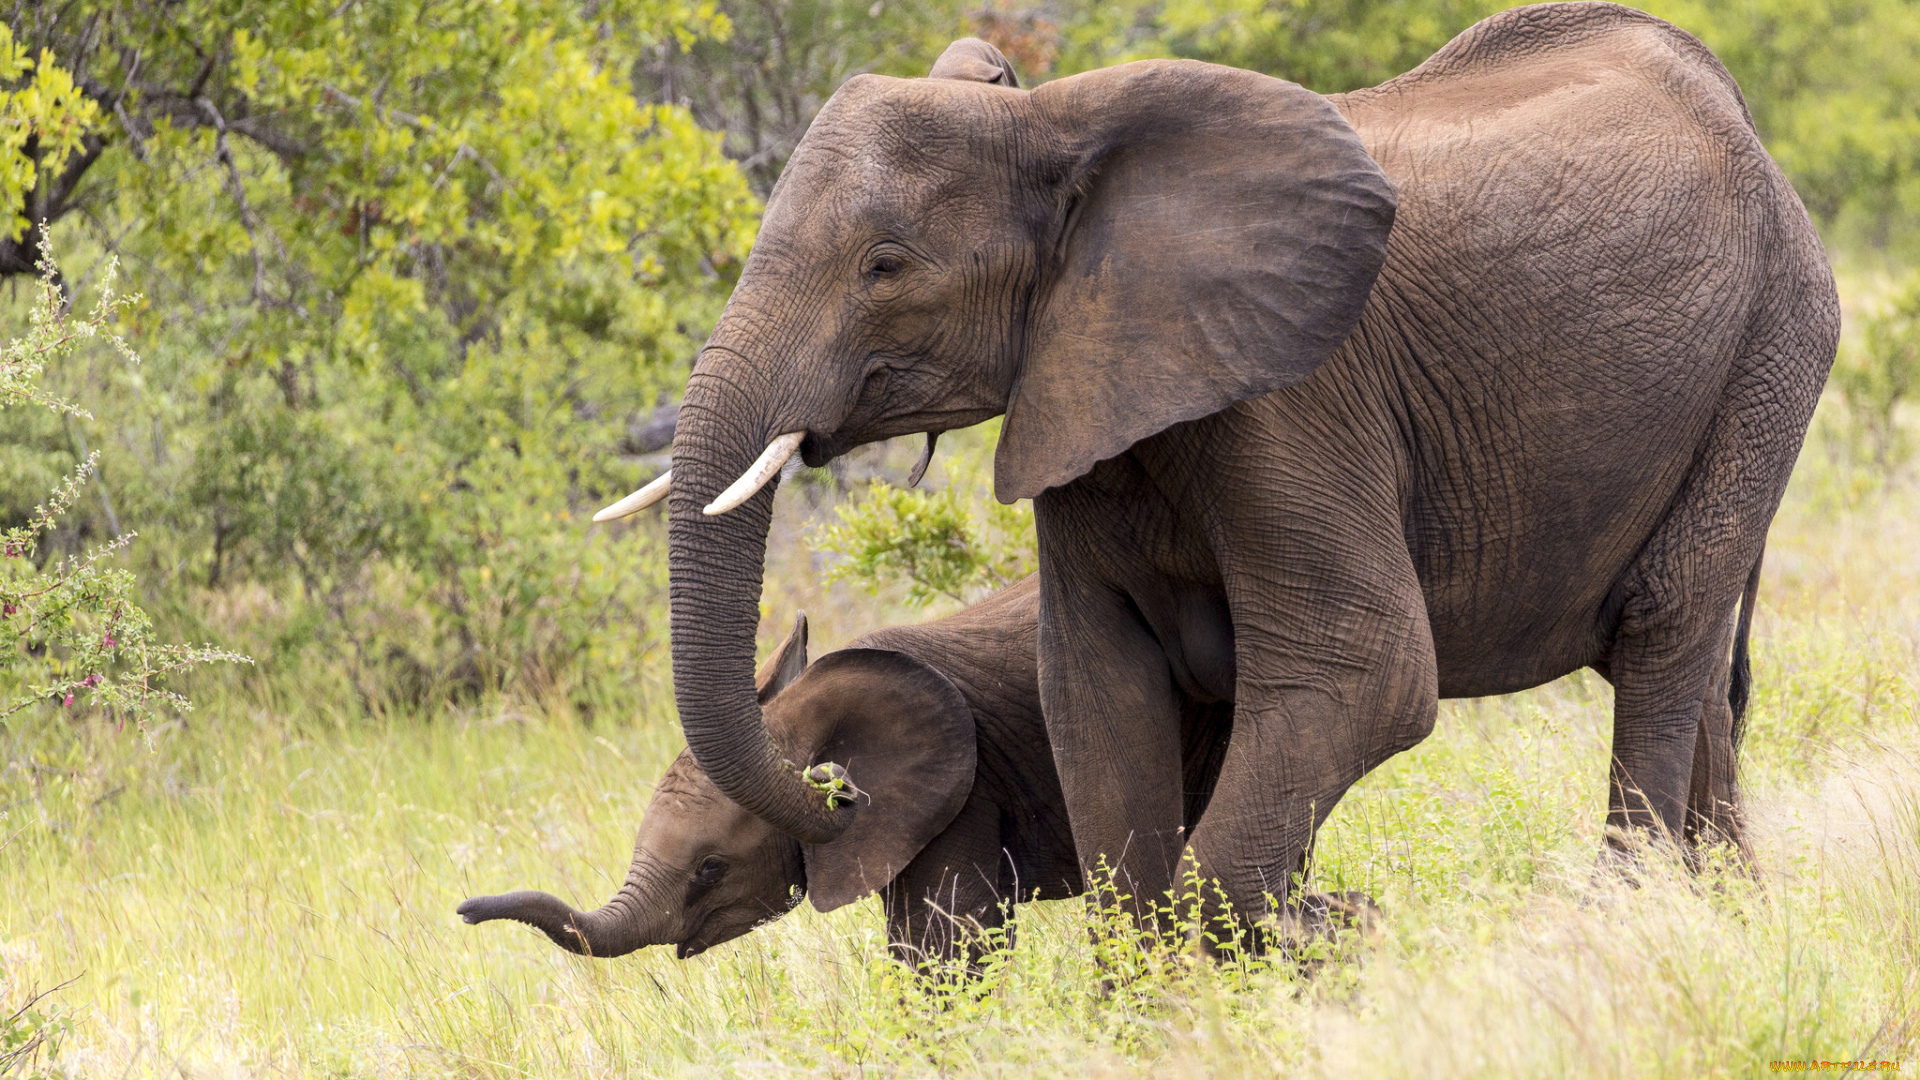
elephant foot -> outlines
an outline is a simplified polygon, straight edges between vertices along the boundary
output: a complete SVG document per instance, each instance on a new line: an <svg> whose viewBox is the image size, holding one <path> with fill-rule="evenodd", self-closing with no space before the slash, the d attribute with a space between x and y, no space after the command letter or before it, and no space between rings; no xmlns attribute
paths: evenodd
<svg viewBox="0 0 1920 1080"><path fill-rule="evenodd" d="M1588 894L1581 903L1606 907L1625 894L1665 884L1696 891L1718 892L1759 882L1763 876L1747 847L1737 840L1720 834L1692 836L1679 840L1642 831L1610 828L1590 874Z"/></svg>
<svg viewBox="0 0 1920 1080"><path fill-rule="evenodd" d="M1303 974L1311 975L1358 943L1374 940L1382 931L1383 913L1368 895L1355 889L1328 893L1316 892L1300 893L1290 898L1279 921L1277 943L1282 954L1298 964Z"/></svg>

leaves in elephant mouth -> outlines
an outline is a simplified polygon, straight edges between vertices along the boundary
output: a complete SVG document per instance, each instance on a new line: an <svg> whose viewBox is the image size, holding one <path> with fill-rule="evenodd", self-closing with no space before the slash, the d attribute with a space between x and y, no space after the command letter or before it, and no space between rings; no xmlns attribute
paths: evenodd
<svg viewBox="0 0 1920 1080"><path fill-rule="evenodd" d="M847 775L844 768L836 763L828 762L810 767L803 775L807 783L816 790L824 793L829 810L854 805L860 801L871 801L869 796L855 785Z"/></svg>

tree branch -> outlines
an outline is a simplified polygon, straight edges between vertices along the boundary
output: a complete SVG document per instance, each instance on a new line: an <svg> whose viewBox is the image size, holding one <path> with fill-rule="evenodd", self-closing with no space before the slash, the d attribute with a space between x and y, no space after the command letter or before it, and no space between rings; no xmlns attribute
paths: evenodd
<svg viewBox="0 0 1920 1080"><path fill-rule="evenodd" d="M241 223L248 236L253 265L251 298L255 303L270 299L267 295L265 285L265 268L258 237L259 224L246 195L243 181L227 139L228 128L219 110L208 98L197 98L198 105L214 127L216 134L216 160L226 166L232 193L238 206Z"/></svg>

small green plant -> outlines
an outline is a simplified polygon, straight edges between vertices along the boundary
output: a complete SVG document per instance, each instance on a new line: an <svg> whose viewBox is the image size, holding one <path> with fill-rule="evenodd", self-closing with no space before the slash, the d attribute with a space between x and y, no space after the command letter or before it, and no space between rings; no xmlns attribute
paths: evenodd
<svg viewBox="0 0 1920 1080"><path fill-rule="evenodd" d="M937 490L898 488L876 478L864 495L837 508L837 521L824 529L813 546L844 557L827 572L827 581L848 580L875 592L895 582L906 582L908 603L921 607L943 597L964 603L1019 580L1037 569L1037 553L1031 504L1025 501L1006 506L991 497L977 453L961 450L942 460L947 484Z"/></svg>
<svg viewBox="0 0 1920 1080"><path fill-rule="evenodd" d="M19 1075L29 1080L56 1075L41 1071L38 1066L39 1061L57 1056L61 1041L71 1028L71 1021L65 1010L55 1007L43 1007L41 1003L73 981L69 981L45 991L28 991L25 1001L8 1014L0 1017L0 1077Z"/></svg>
<svg viewBox="0 0 1920 1080"><path fill-rule="evenodd" d="M187 699L159 683L164 676L210 661L249 662L248 658L208 645L196 647L155 642L151 618L134 602L135 577L113 559L137 534L121 534L80 554L37 561L45 537L69 509L96 469L98 454L90 454L24 524L0 531L0 649L9 661L0 682L0 721L42 702L68 708L85 698L122 722L131 720L141 728L163 708L188 709ZM46 393L37 382L50 363L70 357L83 343L105 339L130 363L139 359L109 325L112 317L139 297L114 294L115 264L109 262L96 306L84 319L72 318L52 260L43 254L39 263L41 273L25 336L0 347L0 408L31 404L81 419L92 419L83 408ZM43 228L42 251L49 245Z"/></svg>
<svg viewBox="0 0 1920 1080"><path fill-rule="evenodd" d="M1860 344L1843 351L1832 372L1832 381L1845 397L1849 418L1876 466L1883 471L1899 467L1911 454L1910 442L1898 421L1899 409L1920 391L1920 271L1910 273L1891 294L1884 306L1866 317Z"/></svg>

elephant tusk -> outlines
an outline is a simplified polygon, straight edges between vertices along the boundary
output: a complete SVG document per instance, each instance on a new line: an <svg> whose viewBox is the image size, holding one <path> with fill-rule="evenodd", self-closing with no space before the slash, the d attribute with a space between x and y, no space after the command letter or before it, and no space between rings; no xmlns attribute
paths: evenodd
<svg viewBox="0 0 1920 1080"><path fill-rule="evenodd" d="M591 519L597 523L615 520L629 516L658 502L669 494L672 474L671 468L659 477L628 496L598 511Z"/></svg>
<svg viewBox="0 0 1920 1080"><path fill-rule="evenodd" d="M781 435L772 440L759 458L745 473L703 510L703 514L713 516L725 513L739 506L755 495L768 481L774 477L797 449L805 436L804 430Z"/></svg>
<svg viewBox="0 0 1920 1080"><path fill-rule="evenodd" d="M938 435L934 432L927 432L926 437L926 442L923 450L912 470L908 479L908 488L916 487L924 476L932 460Z"/></svg>

